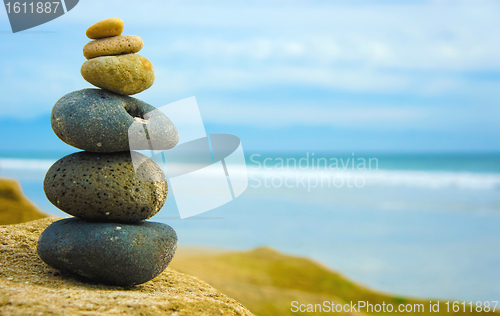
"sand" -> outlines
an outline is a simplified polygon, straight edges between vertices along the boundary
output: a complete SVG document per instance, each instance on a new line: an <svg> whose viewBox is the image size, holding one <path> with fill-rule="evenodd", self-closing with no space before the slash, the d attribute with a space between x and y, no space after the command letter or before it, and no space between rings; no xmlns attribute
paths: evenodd
<svg viewBox="0 0 500 316"><path fill-rule="evenodd" d="M253 315L244 306L216 290L206 283L194 277L167 268L160 276L144 284L126 288L96 284L85 279L62 273L46 265L36 254L36 244L40 234L56 218L46 218L21 224L0 226L0 315L7 315Z"/></svg>

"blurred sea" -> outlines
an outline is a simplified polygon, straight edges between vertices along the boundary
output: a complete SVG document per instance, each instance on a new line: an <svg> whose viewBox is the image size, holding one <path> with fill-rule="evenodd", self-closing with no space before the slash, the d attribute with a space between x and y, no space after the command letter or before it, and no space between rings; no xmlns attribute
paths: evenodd
<svg viewBox="0 0 500 316"><path fill-rule="evenodd" d="M312 258L372 288L401 295L466 300L500 300L500 162L500 154L448 154L390 155L360 154L340 155L320 153L264 153L247 157L249 188L235 200L214 210L180 221L172 192L162 210L152 220L167 223L176 229L180 244L236 249L246 249L259 246L271 246L281 251ZM0 153L0 176L19 179L26 195L44 211L59 216L67 216L46 199L43 190L43 178L50 165L67 153L12 153ZM363 158L366 162L365 169L359 168ZM368 170L368 161L372 157L372 168ZM333 168L336 158L338 169Z"/></svg>

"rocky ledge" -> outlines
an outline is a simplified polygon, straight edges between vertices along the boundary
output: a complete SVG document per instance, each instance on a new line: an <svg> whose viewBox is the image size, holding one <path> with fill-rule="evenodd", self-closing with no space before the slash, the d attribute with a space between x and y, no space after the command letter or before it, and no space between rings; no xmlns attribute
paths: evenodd
<svg viewBox="0 0 500 316"><path fill-rule="evenodd" d="M40 234L57 218L47 218L16 225L0 226L0 315L80 315L245 315L253 315L243 305L219 292L204 282L194 277L174 271L168 268L156 278L146 283L130 287L109 286L97 284L85 279L62 273L46 265L36 254L36 244Z"/></svg>
<svg viewBox="0 0 500 316"><path fill-rule="evenodd" d="M47 217L48 215L40 210L29 200L26 197L22 192L20 184L15 179L0 178L0 225L14 224L26 222Z"/></svg>

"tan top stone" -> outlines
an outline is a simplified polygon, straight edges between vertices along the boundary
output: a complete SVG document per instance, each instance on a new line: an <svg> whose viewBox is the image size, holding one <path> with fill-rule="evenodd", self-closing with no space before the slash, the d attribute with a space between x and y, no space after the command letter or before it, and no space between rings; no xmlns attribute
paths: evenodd
<svg viewBox="0 0 500 316"><path fill-rule="evenodd" d="M121 35L124 28L124 23L121 19L117 18L110 18L98 22L89 27L86 32L87 37L91 39L98 39L106 37L116 36Z"/></svg>
<svg viewBox="0 0 500 316"><path fill-rule="evenodd" d="M83 51L84 56L89 59L101 56L106 56L119 55L129 53L137 53L142 49L143 45L143 40L139 36L131 35L120 35L91 41L84 46Z"/></svg>

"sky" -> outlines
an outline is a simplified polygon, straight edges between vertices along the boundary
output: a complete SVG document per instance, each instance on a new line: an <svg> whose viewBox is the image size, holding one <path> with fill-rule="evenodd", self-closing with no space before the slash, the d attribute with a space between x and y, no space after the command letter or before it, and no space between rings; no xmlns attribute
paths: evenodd
<svg viewBox="0 0 500 316"><path fill-rule="evenodd" d="M124 34L137 35L144 39L144 48L139 52L154 64L156 80L151 88L134 96L157 107L192 96L196 97L208 133L228 133L240 137L245 150L253 152L283 151L374 152L499 152L500 148L498 137L500 130L500 24L498 20L500 2L485 0L457 1L442 0L424 1L323 1L317 0L195 1L187 0L147 1L81 0L75 8L61 17L30 30L12 34L5 9L0 9L0 132L8 137L0 138L0 150L62 149L67 147L50 131L50 109L60 97L71 91L93 87L80 76L80 68L85 60L81 50L89 40L85 35L86 29L95 22L110 17L120 17L125 23Z"/></svg>

